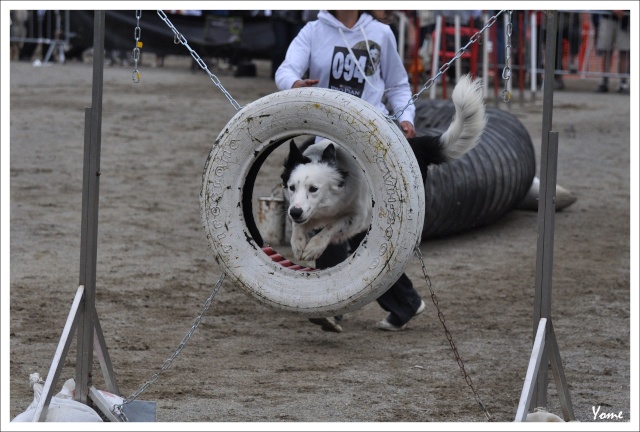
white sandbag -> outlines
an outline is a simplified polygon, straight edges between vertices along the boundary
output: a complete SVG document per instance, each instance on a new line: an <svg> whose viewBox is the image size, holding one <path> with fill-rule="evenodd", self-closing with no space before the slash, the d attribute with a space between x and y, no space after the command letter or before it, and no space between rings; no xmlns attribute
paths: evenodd
<svg viewBox="0 0 640 432"><path fill-rule="evenodd" d="M516 206L517 209L524 210L529 210L538 211L538 205L540 189L540 179L536 175L533 180L530 188L524 198ZM571 192L560 185L556 185L555 206L556 211L562 210L577 201L577 197Z"/></svg>
<svg viewBox="0 0 640 432"><path fill-rule="evenodd" d="M75 382L73 379L69 379L64 384L60 392L51 398L45 421L48 422L101 422L103 421L99 414L90 407L74 400ZM32 422L34 415L42 394L44 382L38 373L32 373L30 376L30 385L34 391L34 400L24 412L17 415L11 422Z"/></svg>
<svg viewBox="0 0 640 432"><path fill-rule="evenodd" d="M549 412L544 408L539 407L535 408L533 413L528 413L526 420L528 422L565 422L565 420L557 415Z"/></svg>

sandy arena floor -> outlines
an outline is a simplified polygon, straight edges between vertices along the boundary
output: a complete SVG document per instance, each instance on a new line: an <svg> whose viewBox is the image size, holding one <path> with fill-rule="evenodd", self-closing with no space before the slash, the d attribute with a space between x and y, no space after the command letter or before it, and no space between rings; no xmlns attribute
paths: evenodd
<svg viewBox="0 0 640 432"><path fill-rule="evenodd" d="M160 68L143 65L141 83L132 84L130 67L107 67L104 76L96 307L122 395L127 397L140 388L173 353L191 326L221 273L203 232L199 202L203 166L214 140L236 111L204 73L190 71L188 58ZM386 313L374 302L345 317L343 333L326 333L305 319L269 310L226 281L184 350L139 399L157 402L157 422L406 422L479 422L487 421L462 376L429 295L417 258L408 263L407 272L429 305L402 333L381 332L374 326ZM569 79L565 90L555 93L554 130L559 131L558 183L579 197L575 204L556 214L552 315L575 413L580 422L594 422L593 409L622 414L621 422L632 422L631 395L630 140L630 95L592 93L598 81ZM3 183L2 212L10 210L10 258L3 254L3 271L10 259L10 282L3 273L3 317L10 313L10 328L3 328L3 390L3 423L26 409L34 397L28 383L29 373L47 374L78 284L84 126L84 108L91 105L92 66L79 62L37 68L26 62L11 62L10 71L10 123L10 178L3 159ZM496 422L513 422L531 352L538 213L516 209L492 225L450 237L422 242L421 249L441 310L480 399ZM241 106L277 90L262 62L255 78L237 78L227 71L214 70ZM542 93L533 101L518 102L517 93L508 109L528 127L539 157L542 123ZM62 370L61 381L75 376L75 342ZM561 415L556 389L550 374L548 410ZM277 152L263 174L278 179L282 155ZM256 196L267 196L275 183L266 180L256 185ZM94 383L104 389L101 370L96 362Z"/></svg>

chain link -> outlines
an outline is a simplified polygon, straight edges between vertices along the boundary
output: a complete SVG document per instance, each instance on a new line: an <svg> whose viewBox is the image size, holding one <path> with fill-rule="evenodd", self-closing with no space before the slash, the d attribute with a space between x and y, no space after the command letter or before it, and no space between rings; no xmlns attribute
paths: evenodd
<svg viewBox="0 0 640 432"><path fill-rule="evenodd" d="M512 21L512 12L511 9L508 13L508 20L507 24L506 33L507 38L505 48L505 65L503 71L502 77L504 81L504 88L502 92L502 98L503 102L508 103L511 98L511 94L508 89L508 82L511 77L511 69L509 65L510 64L511 50Z"/></svg>
<svg viewBox="0 0 640 432"><path fill-rule="evenodd" d="M132 53L132 57L134 62L133 81L135 83L139 83L140 79L140 74L138 70L138 64L140 57L140 47L141 49L143 44L140 40L141 33L140 22L141 14L141 10L136 10L136 26L134 32L134 38L136 42Z"/></svg>
<svg viewBox="0 0 640 432"><path fill-rule="evenodd" d="M391 120L398 120L404 111L419 98L422 93L430 88L440 76L448 70L452 64L464 54L472 44L478 42L482 36L482 34L485 30L493 25L497 20L498 16L502 14L505 10L502 10L488 20L484 27L474 34L466 45L458 50L452 59L448 62L442 65L436 74L427 81L419 92L411 97L411 98L405 106L397 111L392 116L386 115Z"/></svg>
<svg viewBox="0 0 640 432"><path fill-rule="evenodd" d="M185 346L201 322L204 315L210 307L225 278L225 273L222 273L215 285L212 292L205 302L201 312L196 318L191 328L184 337L174 352L164 363L158 372L152 375L150 379L128 398L123 400L121 404L114 405L111 411L114 415L119 417L124 421L128 421L123 409L125 405L130 403L133 401L149 387L157 381L161 373L162 373L170 367L173 361L179 354Z"/></svg>
<svg viewBox="0 0 640 432"><path fill-rule="evenodd" d="M489 422L493 421L488 411L480 399L476 390L473 385L471 378L465 368L464 363L458 352L458 351L452 336L446 325L444 315L439 306L439 302L434 291L429 277L426 268L419 246L420 245L415 245L415 255L419 258L426 284L430 292L432 301L437 310L438 317L444 329L446 337L450 345L455 357L457 363L460 368L465 381L472 391L476 401L487 418Z"/></svg>
<svg viewBox="0 0 640 432"><path fill-rule="evenodd" d="M157 10L157 13L160 17L174 33L174 43L184 45L189 51L192 57L197 63L209 76L211 80L224 94L235 109L239 110L243 108L229 93L222 85L218 77L209 70L205 62L200 57L195 50L190 47L186 39L174 26L162 10Z"/></svg>

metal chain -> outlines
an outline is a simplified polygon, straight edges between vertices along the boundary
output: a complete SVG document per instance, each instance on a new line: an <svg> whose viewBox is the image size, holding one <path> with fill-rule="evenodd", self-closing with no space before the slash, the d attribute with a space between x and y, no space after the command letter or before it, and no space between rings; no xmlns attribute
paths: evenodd
<svg viewBox="0 0 640 432"><path fill-rule="evenodd" d="M121 404L114 405L111 411L114 415L118 416L124 421L128 421L123 409L124 405L131 403L150 386L154 384L162 373L170 367L174 359L178 356L201 322L204 315L210 307L215 296L219 290L225 278L225 273L222 273L215 285L212 292L205 302L201 312L196 318L191 328L184 337L174 352L164 363L158 372L152 375L150 379L128 398L123 400Z"/></svg>
<svg viewBox="0 0 640 432"><path fill-rule="evenodd" d="M189 45L186 39L173 25L166 15L162 10L157 10L157 12L160 17L169 27L174 33L174 43L176 44L181 43L188 49L194 59L198 64L209 76L212 81L224 94L235 109L239 110L244 107L240 106L223 86L217 76L212 73L208 68L206 64L194 50Z"/></svg>
<svg viewBox="0 0 640 432"><path fill-rule="evenodd" d="M140 80L140 74L138 70L138 63L140 56L140 47L141 49L143 44L140 40L141 30L140 26L141 10L136 10L136 21L137 19L136 27L134 33L134 37L136 42L132 54L133 59L134 63L133 80L134 83L138 83Z"/></svg>
<svg viewBox="0 0 640 432"><path fill-rule="evenodd" d="M420 245L415 245L415 255L419 258L425 280L430 292L432 301L436 308L438 313L438 317L444 329L446 337L454 354L456 360L462 372L465 381L472 391L475 399L489 421L493 421L488 411L480 399L470 377L465 368L464 363L458 352L457 348L450 332L445 323L445 318L439 306L438 300L434 291L429 277L426 268L419 246Z"/></svg>
<svg viewBox="0 0 640 432"><path fill-rule="evenodd" d="M507 24L506 33L507 38L505 48L505 65L503 71L502 77L504 81L504 88L502 92L502 98L503 102L508 103L511 98L511 94L508 89L508 82L511 77L511 69L509 65L510 64L511 48L512 22L512 11L508 11L508 20Z"/></svg>
<svg viewBox="0 0 640 432"><path fill-rule="evenodd" d="M452 59L448 62L442 65L436 74L425 83L423 87L419 92L412 96L406 105L391 116L387 115L390 120L398 120L404 111L419 98L422 93L430 88L440 76L448 70L453 63L463 55L472 44L477 42L481 37L482 33L488 28L492 26L497 20L498 16L502 14L505 10L501 10L495 15L490 18L482 29L481 29L473 35L465 46L459 49Z"/></svg>

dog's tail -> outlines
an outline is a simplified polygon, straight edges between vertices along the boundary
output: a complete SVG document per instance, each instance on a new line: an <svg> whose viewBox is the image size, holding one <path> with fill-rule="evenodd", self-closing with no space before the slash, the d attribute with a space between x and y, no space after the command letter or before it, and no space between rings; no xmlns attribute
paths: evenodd
<svg viewBox="0 0 640 432"><path fill-rule="evenodd" d="M452 94L452 98L455 108L455 113L449 128L440 136L439 141L444 158L448 160L459 158L473 148L477 143L486 124L484 100L482 93L481 80L472 80L469 74L461 77Z"/></svg>
<svg viewBox="0 0 640 432"><path fill-rule="evenodd" d="M484 100L482 95L481 84L479 80L472 80L469 75L463 75L451 95L455 108L455 113L448 128L443 134L435 136L431 135L409 138L408 141L415 155L424 177L427 167L432 164L441 164L461 157L475 146L478 142L486 123Z"/></svg>

